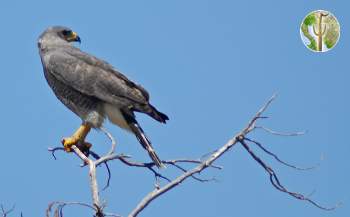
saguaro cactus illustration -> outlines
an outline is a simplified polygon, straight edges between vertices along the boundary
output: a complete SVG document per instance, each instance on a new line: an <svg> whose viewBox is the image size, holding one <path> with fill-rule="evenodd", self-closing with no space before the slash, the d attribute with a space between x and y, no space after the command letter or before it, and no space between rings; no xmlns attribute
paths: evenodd
<svg viewBox="0 0 350 217"><path fill-rule="evenodd" d="M317 10L309 13L303 20L300 27L300 32L301 38L305 46L307 46L310 50L318 52L323 52L328 51L334 47L337 43L339 39L340 35L340 25L338 21L334 15L330 12L323 10Z"/></svg>
<svg viewBox="0 0 350 217"><path fill-rule="evenodd" d="M329 16L327 15L329 14L322 11L320 11L319 13L318 20L318 24L317 22L318 27L318 31L317 32L314 24L313 27L313 31L314 33L317 37L317 49L318 51L322 51L323 37L325 34L327 27L327 23L326 25L325 23L323 28L322 23L323 17Z"/></svg>

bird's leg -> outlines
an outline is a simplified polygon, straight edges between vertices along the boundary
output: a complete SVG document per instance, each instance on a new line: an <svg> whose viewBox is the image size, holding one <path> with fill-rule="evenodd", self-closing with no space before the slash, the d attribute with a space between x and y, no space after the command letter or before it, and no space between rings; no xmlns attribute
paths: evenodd
<svg viewBox="0 0 350 217"><path fill-rule="evenodd" d="M89 124L83 123L78 129L71 137L65 138L62 141L62 143L66 152L70 152L72 151L71 148L73 145L77 145L80 142L84 143L84 141L87 135L91 129L91 127Z"/></svg>

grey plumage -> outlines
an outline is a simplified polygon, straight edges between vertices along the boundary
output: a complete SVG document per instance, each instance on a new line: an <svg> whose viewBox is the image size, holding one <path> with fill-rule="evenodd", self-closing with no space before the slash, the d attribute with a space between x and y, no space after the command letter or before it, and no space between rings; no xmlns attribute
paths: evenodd
<svg viewBox="0 0 350 217"><path fill-rule="evenodd" d="M84 52L73 46L70 42L80 40L69 28L56 26L48 28L39 38L38 43L39 51L46 80L59 100L82 119L83 122L88 124L95 128L100 128L106 116L113 123L129 131L133 132L158 167L162 166L161 162L155 153L149 141L141 128L135 118L134 112L141 112L150 116L161 123L165 123L168 117L159 111L149 103L149 94L144 88L130 80L106 62Z"/></svg>

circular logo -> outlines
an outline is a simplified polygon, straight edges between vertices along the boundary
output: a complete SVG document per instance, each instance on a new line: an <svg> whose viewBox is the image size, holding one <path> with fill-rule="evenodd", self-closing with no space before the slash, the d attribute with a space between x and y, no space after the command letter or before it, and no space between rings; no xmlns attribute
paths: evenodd
<svg viewBox="0 0 350 217"><path fill-rule="evenodd" d="M338 21L334 15L328 11L322 10L317 10L308 14L303 20L300 27L300 32L301 38L305 46L311 50L315 52L325 52L330 50L335 47L339 39L340 35L340 26Z"/></svg>

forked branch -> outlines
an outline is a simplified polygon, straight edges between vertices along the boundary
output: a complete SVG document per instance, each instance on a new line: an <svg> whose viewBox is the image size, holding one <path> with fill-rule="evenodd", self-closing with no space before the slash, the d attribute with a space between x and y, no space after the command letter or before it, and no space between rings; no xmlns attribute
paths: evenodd
<svg viewBox="0 0 350 217"><path fill-rule="evenodd" d="M1 217L8 217L9 214L14 211L15 207L15 205L14 205L9 209L7 211L1 203L0 208L1 208L0 213ZM21 215L22 217L22 214Z"/></svg>
<svg viewBox="0 0 350 217"><path fill-rule="evenodd" d="M258 128L261 128L267 130L267 128L259 127L256 126L257 121L260 119L268 118L262 115L276 97L274 94L267 102L253 117L249 122L246 127L237 134L225 144L220 148L211 154L207 159L191 170L187 171L163 187L155 189L144 197L139 203L135 209L127 216L130 217L135 217L146 207L154 200L161 195L172 189L190 177L194 177L192 176L200 173L207 168L212 166L213 163L225 153L238 143L241 143L251 155L260 165L264 165L266 170L271 174L272 178L270 178L271 182L277 189L294 197L300 200L305 200L311 203L317 207L324 210L332 210L336 208L334 207L329 208L321 206L317 203L301 194L288 191L285 187L282 186L278 179L273 170L269 167L259 158L251 151L244 141L249 133ZM302 169L286 163L280 160L277 156L270 152L269 153L265 148L264 151L273 156L281 163L287 165L296 169ZM303 133L291 133L287 136L301 135ZM262 148L263 148L260 143L250 140L250 141L254 142ZM278 134L274 130L269 133ZM311 168L305 168L308 169L313 169Z"/></svg>
<svg viewBox="0 0 350 217"><path fill-rule="evenodd" d="M129 213L128 217L135 217L139 214L153 201L160 196L173 189L188 178L192 178L198 181L203 182L214 180L215 179L204 179L197 177L201 172L209 167L217 169L223 169L213 163L236 144L241 144L254 160L269 174L271 183L276 189L297 199L306 201L323 210L332 210L338 207L325 207L321 205L300 193L290 191L282 185L274 170L268 165L250 149L248 142L254 144L267 154L275 158L279 163L298 170L307 170L315 168L313 167L303 168L292 165L280 159L278 156L267 149L259 142L255 140L247 138L247 135L256 129L261 129L274 135L285 136L297 136L302 135L306 132L281 133L262 126L257 126L258 120L266 118L263 114L277 96L273 95L260 109L251 119L245 127L225 144L218 149L211 153L203 160L182 159L162 161L165 164L171 165L180 170L181 174L176 178L172 180L166 177L157 171L153 162L147 163L131 161L130 156L115 153L116 142L110 133L106 130L102 129L104 133L108 136L112 143L111 149L108 153L101 157L90 150L86 153L82 152L80 148L73 146L73 150L80 158L84 162L84 166L89 166L90 183L92 195L93 205L83 204L94 210L95 216L100 217L107 216L103 209L105 207L100 204L99 194L96 176L96 167L102 164L106 164L109 174L107 187L109 184L110 172L107 164L109 161L118 160L128 166L133 167L144 168L152 172L156 179L156 187L141 200L133 210ZM188 170L181 166L182 163L197 164L194 168ZM62 203L56 203L58 212L62 212L63 208L68 204ZM161 187L159 179L166 180L166 184ZM54 152L62 148L50 149L54 157ZM89 158L90 153L95 160ZM107 215L118 216L114 214Z"/></svg>

